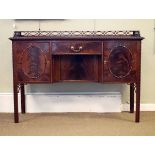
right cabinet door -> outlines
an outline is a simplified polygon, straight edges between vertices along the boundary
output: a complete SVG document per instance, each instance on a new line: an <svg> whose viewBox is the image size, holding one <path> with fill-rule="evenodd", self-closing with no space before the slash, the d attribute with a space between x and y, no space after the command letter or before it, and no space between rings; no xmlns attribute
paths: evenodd
<svg viewBox="0 0 155 155"><path fill-rule="evenodd" d="M123 41L105 41L103 44L103 58L104 62L103 67L103 81L106 82L121 82L126 82L133 81L133 83L136 79L136 68L138 60L137 44L136 41L125 41L121 40Z"/></svg>

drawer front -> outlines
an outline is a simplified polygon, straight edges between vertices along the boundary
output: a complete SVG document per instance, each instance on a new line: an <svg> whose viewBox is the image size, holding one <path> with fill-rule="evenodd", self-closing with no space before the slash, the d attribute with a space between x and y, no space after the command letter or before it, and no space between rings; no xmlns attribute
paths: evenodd
<svg viewBox="0 0 155 155"><path fill-rule="evenodd" d="M95 41L56 41L52 43L52 54L81 54L79 53L84 54L101 54L102 52L102 42L98 41L99 42Z"/></svg>

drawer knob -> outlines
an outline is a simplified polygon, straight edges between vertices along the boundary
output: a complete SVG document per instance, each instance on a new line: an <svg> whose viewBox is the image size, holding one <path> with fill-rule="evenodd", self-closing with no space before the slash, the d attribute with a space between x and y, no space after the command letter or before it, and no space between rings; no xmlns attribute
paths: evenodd
<svg viewBox="0 0 155 155"><path fill-rule="evenodd" d="M83 48L82 46L79 46L76 50L74 46L72 46L70 47L72 51L77 53L81 51Z"/></svg>

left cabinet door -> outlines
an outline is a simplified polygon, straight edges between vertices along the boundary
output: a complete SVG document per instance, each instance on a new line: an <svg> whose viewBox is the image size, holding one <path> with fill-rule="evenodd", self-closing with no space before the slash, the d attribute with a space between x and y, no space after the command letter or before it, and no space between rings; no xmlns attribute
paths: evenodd
<svg viewBox="0 0 155 155"><path fill-rule="evenodd" d="M38 83L47 82L47 83L51 82L51 61L50 42L44 42L30 41L32 42L24 41L14 41L13 44L13 55L14 67L14 71L16 74L17 81L24 83Z"/></svg>

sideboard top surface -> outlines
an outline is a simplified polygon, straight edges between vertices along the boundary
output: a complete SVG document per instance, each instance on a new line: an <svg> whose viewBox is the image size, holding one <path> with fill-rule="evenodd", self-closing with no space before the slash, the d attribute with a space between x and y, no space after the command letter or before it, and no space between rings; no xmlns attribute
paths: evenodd
<svg viewBox="0 0 155 155"><path fill-rule="evenodd" d="M118 39L125 40L123 39L130 40L140 40L144 39L144 38L140 36L140 32L138 31L15 31L13 37L9 38L11 40L43 40L41 39L48 40L59 40L76 39L80 39L97 40L113 40Z"/></svg>

